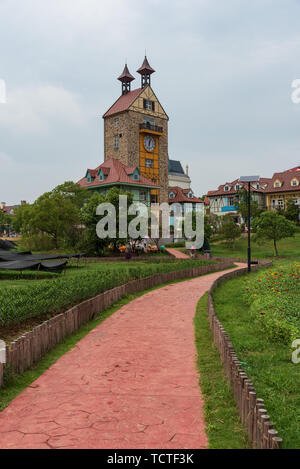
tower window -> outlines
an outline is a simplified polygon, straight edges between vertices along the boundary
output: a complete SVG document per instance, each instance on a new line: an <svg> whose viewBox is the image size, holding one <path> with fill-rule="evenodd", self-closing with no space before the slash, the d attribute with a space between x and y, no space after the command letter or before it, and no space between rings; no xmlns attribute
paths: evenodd
<svg viewBox="0 0 300 469"><path fill-rule="evenodd" d="M146 159L145 164L146 168L153 168L153 160L151 159Z"/></svg>
<svg viewBox="0 0 300 469"><path fill-rule="evenodd" d="M155 102L145 99L143 101L143 105L144 109L149 110L155 111Z"/></svg>
<svg viewBox="0 0 300 469"><path fill-rule="evenodd" d="M119 135L117 135L113 138L115 139L114 145L114 149L117 150L118 150L119 146Z"/></svg>
<svg viewBox="0 0 300 469"><path fill-rule="evenodd" d="M119 125L119 119L117 118L114 119L115 127L117 128Z"/></svg>

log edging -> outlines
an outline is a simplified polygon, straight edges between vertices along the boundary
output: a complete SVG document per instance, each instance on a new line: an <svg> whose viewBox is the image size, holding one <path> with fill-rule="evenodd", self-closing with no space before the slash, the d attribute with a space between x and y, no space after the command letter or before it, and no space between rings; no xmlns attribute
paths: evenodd
<svg viewBox="0 0 300 469"><path fill-rule="evenodd" d="M247 431L249 440L253 448L258 449L278 449L282 448L282 439L278 437L278 433L274 428L264 404L264 400L259 398L251 381L243 369L242 365L237 356L229 337L221 323L218 319L214 307L212 293L219 285L225 281L247 273L247 267L241 269L229 272L216 279L212 285L208 293L208 307L210 327L212 332L214 345L218 348L225 372L231 386L232 391L239 413L241 420ZM267 267L272 265L272 261L262 260L256 265L251 266L253 271L257 270L261 267ZM243 261L243 259L234 259L237 261Z"/></svg>

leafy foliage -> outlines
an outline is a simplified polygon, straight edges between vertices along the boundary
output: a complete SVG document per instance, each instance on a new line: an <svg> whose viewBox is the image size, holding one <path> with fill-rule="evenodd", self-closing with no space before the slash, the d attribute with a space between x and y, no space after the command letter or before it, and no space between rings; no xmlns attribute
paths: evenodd
<svg viewBox="0 0 300 469"><path fill-rule="evenodd" d="M256 233L255 240L259 241L268 240L273 241L275 253L276 256L278 256L277 242L282 239L293 236L296 231L296 225L291 221L280 215L274 211L265 211L258 217L254 220L253 225L253 229Z"/></svg>
<svg viewBox="0 0 300 469"><path fill-rule="evenodd" d="M245 285L244 298L247 304L251 306L250 310L270 339L288 344L294 339L300 337L300 265L296 264L292 264L275 270L273 269L260 273L253 281L252 279L245 281Z"/></svg>
<svg viewBox="0 0 300 469"><path fill-rule="evenodd" d="M286 205L285 213L284 214L286 218L297 223L299 220L300 211L299 206L296 205L293 199L288 199Z"/></svg>
<svg viewBox="0 0 300 469"><path fill-rule="evenodd" d="M235 240L239 238L241 234L239 226L237 225L231 215L228 214L223 217L222 218L222 223L221 227L220 232L224 238L228 246L234 246L234 244Z"/></svg>
<svg viewBox="0 0 300 469"><path fill-rule="evenodd" d="M238 192L238 199L235 204L238 212L240 213L242 217L245 221L247 224L248 218L248 190L244 189ZM250 190L250 210L251 218L257 217L260 213L261 211L259 208L257 201L255 201L254 202L252 193Z"/></svg>
<svg viewBox="0 0 300 469"><path fill-rule="evenodd" d="M89 196L86 190L74 183L69 181L55 188L50 192L47 192L42 195L31 205L26 204L21 206L17 209L13 222L14 229L25 237L29 238L35 235L45 234L53 240L54 247L57 248L61 245L69 245L73 246L78 242L80 235L80 209Z"/></svg>

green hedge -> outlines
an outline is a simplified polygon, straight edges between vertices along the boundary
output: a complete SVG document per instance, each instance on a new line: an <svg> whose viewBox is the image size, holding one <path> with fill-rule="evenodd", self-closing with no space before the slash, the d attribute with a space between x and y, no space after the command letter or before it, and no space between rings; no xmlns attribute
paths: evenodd
<svg viewBox="0 0 300 469"><path fill-rule="evenodd" d="M73 269L60 277L51 279L47 279L40 281L30 281L25 285L1 288L0 293L0 326L9 326L23 322L28 319L45 314L57 312L98 294L134 279L142 278L154 274L187 269L204 265L210 264L210 262L201 260L181 260L181 261L161 263L137 263L136 265L120 264L121 263L111 265L98 263L81 269Z"/></svg>
<svg viewBox="0 0 300 469"><path fill-rule="evenodd" d="M174 248L185 247L185 241L181 241L183 242L170 243L166 244L165 247L170 248Z"/></svg>

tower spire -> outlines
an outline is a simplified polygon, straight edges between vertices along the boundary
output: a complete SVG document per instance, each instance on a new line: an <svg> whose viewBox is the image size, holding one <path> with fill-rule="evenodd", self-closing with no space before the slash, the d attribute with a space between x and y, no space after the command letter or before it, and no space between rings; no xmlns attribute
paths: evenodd
<svg viewBox="0 0 300 469"><path fill-rule="evenodd" d="M125 65L124 69L122 73L118 78L118 80L122 82L122 95L126 94L131 91L131 81L133 81L135 79L130 73L126 62Z"/></svg>
<svg viewBox="0 0 300 469"><path fill-rule="evenodd" d="M146 54L142 65L137 71L141 76L141 87L143 88L149 84L150 85L151 84L151 80L150 78L151 74L155 72L155 70L151 67L149 63Z"/></svg>

